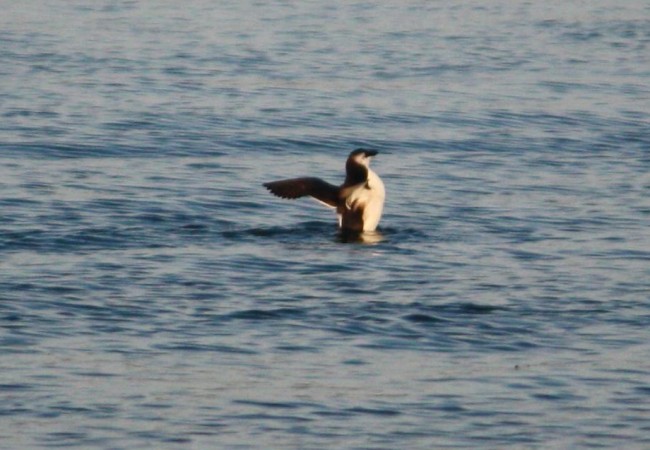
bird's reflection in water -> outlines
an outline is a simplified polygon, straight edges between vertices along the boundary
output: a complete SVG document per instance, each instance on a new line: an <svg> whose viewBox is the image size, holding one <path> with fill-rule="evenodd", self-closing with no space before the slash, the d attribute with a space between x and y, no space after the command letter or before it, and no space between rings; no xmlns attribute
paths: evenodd
<svg viewBox="0 0 650 450"><path fill-rule="evenodd" d="M368 232L359 232L347 230L340 230L337 236L338 240L343 243L375 244L382 242L385 239L382 233L376 230Z"/></svg>

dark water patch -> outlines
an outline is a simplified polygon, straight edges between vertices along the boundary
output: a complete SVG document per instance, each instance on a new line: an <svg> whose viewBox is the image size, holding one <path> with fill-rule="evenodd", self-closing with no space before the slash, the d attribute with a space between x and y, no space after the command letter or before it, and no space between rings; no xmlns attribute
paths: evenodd
<svg viewBox="0 0 650 450"><path fill-rule="evenodd" d="M87 439L88 435L87 433L77 432L66 432L62 431L60 432L55 432L49 433L45 436L43 440L49 445L60 446L75 446Z"/></svg>
<svg viewBox="0 0 650 450"><path fill-rule="evenodd" d="M144 227L110 226L99 227L91 226L64 230L59 226L52 228L36 229L21 231L13 231L0 235L0 250L11 251L19 251L23 250L44 252L48 253L87 252L102 250L112 250L130 248L164 248L172 246L170 242L159 235Z"/></svg>
<svg viewBox="0 0 650 450"><path fill-rule="evenodd" d="M22 316L18 314L10 314L0 318L0 321L3 322L14 323L19 322L23 320Z"/></svg>
<svg viewBox="0 0 650 450"><path fill-rule="evenodd" d="M159 213L160 214L170 213L170 211L162 207L160 203L155 203L151 201L144 203L134 199L124 197L113 190L111 197L107 197L89 200L81 205L80 209L97 213L103 213L103 215L113 215L122 214L128 216L129 214L142 215ZM116 218L120 218L124 216L113 216Z"/></svg>
<svg viewBox="0 0 650 450"><path fill-rule="evenodd" d="M73 234L58 237L45 245L43 249L47 250L50 245L52 246L51 250L78 251L88 251L102 249L137 248L158 248L171 247L170 243L150 234L149 230L138 227L92 227L79 230L79 231Z"/></svg>
<svg viewBox="0 0 650 450"><path fill-rule="evenodd" d="M253 350L240 347L214 344L203 344L188 342L176 343L156 344L151 347L155 350L181 352L187 352L192 353L196 352L201 353L203 352L216 353L250 355L258 354L258 352Z"/></svg>
<svg viewBox="0 0 650 450"><path fill-rule="evenodd" d="M202 161L198 162L194 162L186 164L187 169L194 171L194 170L201 171L206 171L211 174L216 173L222 170L226 173L230 173L230 170L226 167L225 167L223 163L216 161Z"/></svg>
<svg viewBox="0 0 650 450"><path fill-rule="evenodd" d="M306 312L305 308L277 308L279 309L267 310L254 309L250 310L239 311L229 314L223 318L226 320L248 320L253 321L276 320L292 319L305 316Z"/></svg>
<svg viewBox="0 0 650 450"><path fill-rule="evenodd" d="M538 400L558 402L567 401L571 400L570 397L565 394L553 393L534 393L531 395L534 399Z"/></svg>
<svg viewBox="0 0 650 450"><path fill-rule="evenodd" d="M145 213L141 214L135 216L134 219L139 222L142 222L152 224L158 224L163 223L171 219L163 214L149 213Z"/></svg>
<svg viewBox="0 0 650 450"><path fill-rule="evenodd" d="M622 250L611 250L606 252L594 253L590 253L590 256L595 257L600 259L611 260L619 260L642 261L650 261L650 251L640 250L620 249Z"/></svg>
<svg viewBox="0 0 650 450"><path fill-rule="evenodd" d="M645 396L649 396L650 398L650 385L646 386L638 386L634 388L634 391L639 394Z"/></svg>
<svg viewBox="0 0 650 450"><path fill-rule="evenodd" d="M365 361L360 359L348 359L341 362L345 365L356 366L361 366L369 364Z"/></svg>
<svg viewBox="0 0 650 450"><path fill-rule="evenodd" d="M378 232L382 235L384 241L390 243L427 242L425 241L432 238L431 234L424 229L408 226L401 227L389 225L384 226L380 225L378 228ZM399 221L397 220L391 220L394 218L388 213L383 220L389 223Z"/></svg>
<svg viewBox="0 0 650 450"><path fill-rule="evenodd" d="M547 236L541 236L539 232L539 228L524 224L519 221L511 220L505 220L498 218L494 218L494 222L490 223L485 223L485 228L491 233L519 243L529 243L547 239Z"/></svg>
<svg viewBox="0 0 650 450"><path fill-rule="evenodd" d="M346 277L339 280L332 289L335 292L353 298L362 298L379 294L379 288L376 286L367 284L365 285L360 283L356 280L350 279ZM345 270L345 266L336 266L336 271L341 272ZM314 271L308 268L307 273L321 273L318 271Z"/></svg>
<svg viewBox="0 0 650 450"><path fill-rule="evenodd" d="M192 235L201 235L209 233L211 229L208 224L200 223L190 223L188 224L182 225L178 228L178 232L185 234Z"/></svg>
<svg viewBox="0 0 650 450"><path fill-rule="evenodd" d="M19 198L13 198L5 197L0 199L0 207L7 207L30 208L34 208L39 207L43 203L37 199L32 199L23 197Z"/></svg>
<svg viewBox="0 0 650 450"><path fill-rule="evenodd" d="M382 417L394 417L403 414L399 411L394 409L382 408L353 407L345 410L345 412L349 413L352 415L366 415Z"/></svg>
<svg viewBox="0 0 650 450"><path fill-rule="evenodd" d="M8 354L33 353L37 353L38 351L36 347L39 342L40 337L23 335L22 328L18 329L17 328L3 326L11 331L11 335L0 337L0 344L5 352Z"/></svg>
<svg viewBox="0 0 650 450"><path fill-rule="evenodd" d="M174 404L172 403L154 402L142 402L144 403L139 403L139 406L144 408L156 410L165 410L174 408Z"/></svg>
<svg viewBox="0 0 650 450"><path fill-rule="evenodd" d="M105 262L101 261L94 264L94 268L102 272L118 272L124 270L127 266L124 264L112 262Z"/></svg>
<svg viewBox="0 0 650 450"><path fill-rule="evenodd" d="M510 252L512 256L519 260L524 261L550 261L557 260L561 259L561 257L554 255L545 254L537 252L518 250L511 250Z"/></svg>
<svg viewBox="0 0 650 450"><path fill-rule="evenodd" d="M14 417L18 415L25 415L30 414L34 411L30 408L19 406L0 406L0 417L4 416L5 417Z"/></svg>
<svg viewBox="0 0 650 450"><path fill-rule="evenodd" d="M52 119L58 117L57 113L50 111L37 111L21 109L14 109L3 113L3 117L10 118L20 117L21 118L27 118L32 117L38 119Z"/></svg>
<svg viewBox="0 0 650 450"><path fill-rule="evenodd" d="M46 234L45 230L39 229L31 229L33 230L14 231L4 232L0 237L0 248L7 251L11 250L33 248L40 244L47 234Z"/></svg>
<svg viewBox="0 0 650 450"><path fill-rule="evenodd" d="M292 427L295 427L297 423L310 423L314 422L314 419L310 417L272 413L255 413L249 414L246 413L242 414L233 414L225 416L227 418L240 421L255 423L266 424L261 426L262 429L269 430L277 428L268 424L269 423L276 422L280 424L292 424Z"/></svg>
<svg viewBox="0 0 650 450"><path fill-rule="evenodd" d="M333 236L337 228L332 223L315 221L309 221L296 224L292 226L280 226L262 227L234 230L228 230L221 233L224 238L236 240L255 238L273 238L282 241L291 240L296 241L313 239L316 236Z"/></svg>
<svg viewBox="0 0 650 450"><path fill-rule="evenodd" d="M451 312L466 315L484 315L508 311L508 308L503 306L498 306L466 302L467 303L448 304L440 307L441 311Z"/></svg>
<svg viewBox="0 0 650 450"><path fill-rule="evenodd" d="M16 391L20 391L31 390L35 388L35 386L30 384L22 383L9 384L5 383L0 383L0 391L11 392Z"/></svg>
<svg viewBox="0 0 650 450"><path fill-rule="evenodd" d="M433 406L427 406L427 409L434 408L447 413L451 413L455 414L467 412L467 408L462 406L457 400L451 399L443 399L439 405ZM449 379L444 381L450 381Z"/></svg>
<svg viewBox="0 0 650 450"><path fill-rule="evenodd" d="M426 238L427 234L423 231L415 228L409 228L401 230L389 227L380 227L377 232L359 234L354 232L340 232L337 228L335 220L327 222L315 221L299 222L294 225L262 227L222 231L221 235L229 240L264 238L271 238L277 242L312 242L316 240L322 243L327 242L337 242L343 244L396 245L419 241Z"/></svg>
<svg viewBox="0 0 650 450"><path fill-rule="evenodd" d="M130 437L147 442L154 442L161 446L164 443L177 445L182 444L191 444L193 440L189 437L180 437L161 430L151 431L145 431L139 430L128 433ZM147 420L153 421L160 420L160 418L155 416L150 418Z"/></svg>
<svg viewBox="0 0 650 450"><path fill-rule="evenodd" d="M65 159L115 157L141 157L148 153L152 157L156 156L156 149L136 148L122 148L110 146L94 145L71 145L52 143L44 144L6 143L0 145L0 156L10 158L49 159Z"/></svg>
<svg viewBox="0 0 650 450"><path fill-rule="evenodd" d="M116 373L103 372L89 371L77 371L79 372L75 372L75 375L92 378L108 378L117 377L120 375Z"/></svg>
<svg viewBox="0 0 650 450"><path fill-rule="evenodd" d="M177 444L189 444L193 442L193 439L189 437L172 436L170 437L166 437L160 440L164 443Z"/></svg>
<svg viewBox="0 0 650 450"><path fill-rule="evenodd" d="M306 407L313 407L315 404L296 402L268 401L242 400L233 400L233 404L241 405L272 409L298 409Z"/></svg>
<svg viewBox="0 0 650 450"><path fill-rule="evenodd" d="M414 313L412 314L408 314L402 318L408 321L420 324L434 324L446 321L446 320L432 315L419 313Z"/></svg>
<svg viewBox="0 0 650 450"><path fill-rule="evenodd" d="M153 121L147 120L127 120L112 122L103 123L103 127L109 130L122 131L136 130L140 130L150 128L157 128L160 126Z"/></svg>
<svg viewBox="0 0 650 450"><path fill-rule="evenodd" d="M310 345L279 345L273 348L279 352L296 353L318 353L322 350L318 346Z"/></svg>

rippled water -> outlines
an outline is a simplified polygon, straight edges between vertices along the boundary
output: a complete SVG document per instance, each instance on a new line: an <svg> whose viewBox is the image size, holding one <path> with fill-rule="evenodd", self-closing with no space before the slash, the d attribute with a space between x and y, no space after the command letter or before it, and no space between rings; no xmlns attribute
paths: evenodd
<svg viewBox="0 0 650 450"><path fill-rule="evenodd" d="M4 2L0 26L0 447L393 449L472 448L649 448L650 432L650 9L646 1L548 2L467 1L359 2L148 2L79 0L70 2ZM268 195L262 181L309 174L339 183L348 151L362 144L381 151L373 166L385 181L388 196L379 243L342 243L333 213L308 200L286 201Z"/></svg>

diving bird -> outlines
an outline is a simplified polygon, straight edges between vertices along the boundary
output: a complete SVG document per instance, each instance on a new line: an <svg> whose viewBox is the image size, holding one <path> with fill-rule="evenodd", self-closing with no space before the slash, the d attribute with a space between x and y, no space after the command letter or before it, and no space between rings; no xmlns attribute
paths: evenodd
<svg viewBox="0 0 650 450"><path fill-rule="evenodd" d="M306 196L310 196L326 206L336 209L340 230L359 232L370 232L375 230L381 218L385 197L385 190L383 182L376 173L369 168L370 161L378 152L373 150L363 149L356 149L349 154L346 164L346 177L342 185L338 186L333 185L319 178L311 177L303 177L270 182L263 184L270 192L279 197L290 199L294 199Z"/></svg>

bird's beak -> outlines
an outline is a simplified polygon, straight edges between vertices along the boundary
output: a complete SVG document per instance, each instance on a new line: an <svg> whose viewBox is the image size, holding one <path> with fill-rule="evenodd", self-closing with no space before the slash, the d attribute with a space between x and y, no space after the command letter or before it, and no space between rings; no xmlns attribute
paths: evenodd
<svg viewBox="0 0 650 450"><path fill-rule="evenodd" d="M377 151L373 150L365 150L364 153L366 157L373 157L377 155L378 153Z"/></svg>

